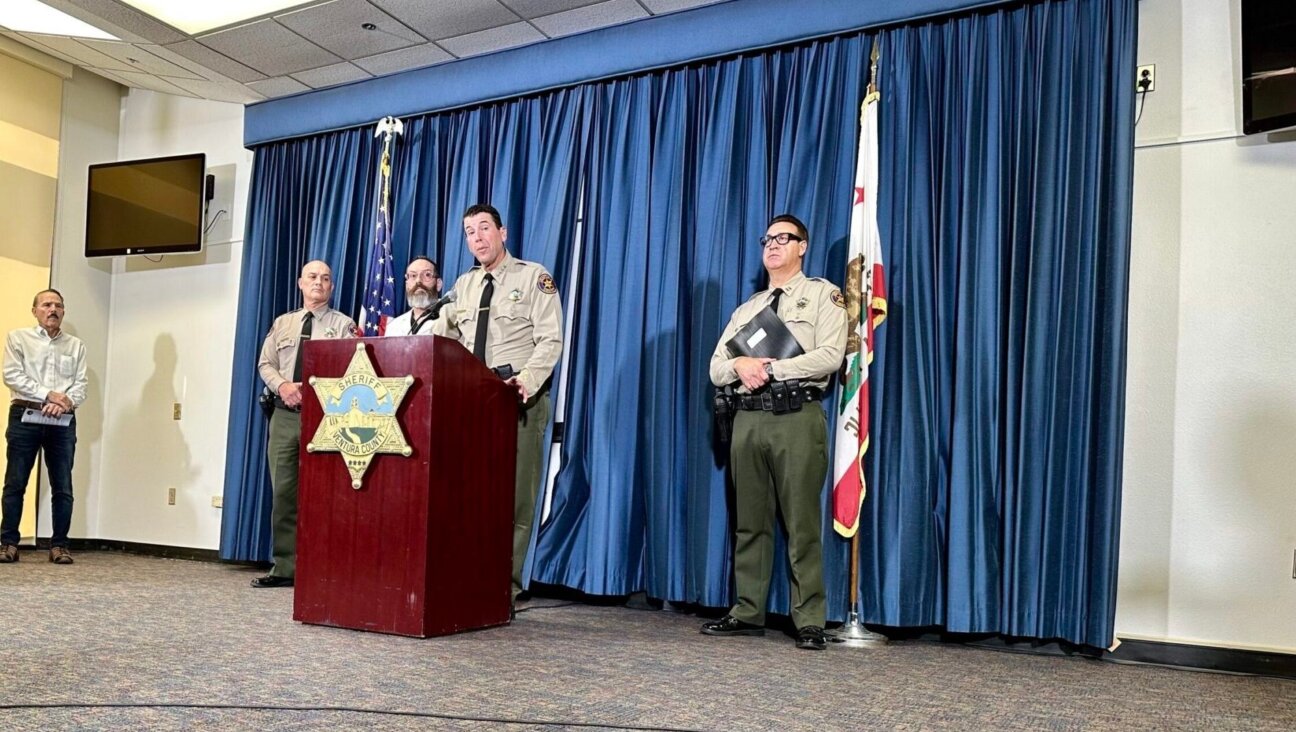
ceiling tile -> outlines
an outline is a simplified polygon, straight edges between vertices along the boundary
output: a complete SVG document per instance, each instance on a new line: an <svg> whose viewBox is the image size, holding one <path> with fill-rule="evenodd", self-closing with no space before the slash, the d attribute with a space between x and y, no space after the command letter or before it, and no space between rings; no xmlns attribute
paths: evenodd
<svg viewBox="0 0 1296 732"><path fill-rule="evenodd" d="M77 65L123 71L129 71L133 69L130 63L115 58L90 47L75 39L65 36L34 34L19 34L40 50L44 47L57 51L61 57L69 58Z"/></svg>
<svg viewBox="0 0 1296 732"><path fill-rule="evenodd" d="M81 62L49 46L41 44L33 39L22 35L16 32L7 30L1 30L0 35L1 35L35 50L76 66L84 66Z"/></svg>
<svg viewBox="0 0 1296 732"><path fill-rule="evenodd" d="M391 15L430 40L438 40L514 23L521 18L497 0L439 0L432 2L425 0L370 0Z"/></svg>
<svg viewBox="0 0 1296 732"><path fill-rule="evenodd" d="M642 0L643 4L655 15L673 12L681 10L724 2L729 0Z"/></svg>
<svg viewBox="0 0 1296 732"><path fill-rule="evenodd" d="M140 88L179 96L196 97L198 96L168 82L164 78L141 72L127 71L114 71L110 73L133 88Z"/></svg>
<svg viewBox="0 0 1296 732"><path fill-rule="evenodd" d="M233 80L193 60L179 54L163 46L150 45L146 47L150 53L189 71L191 76L219 82L228 82ZM249 73L255 74L257 78L263 78L257 72L247 69ZM210 53L214 53L199 44L194 44Z"/></svg>
<svg viewBox="0 0 1296 732"><path fill-rule="evenodd" d="M365 0L334 0L324 4L277 16L275 20L316 44L345 59L359 58L422 43L426 40ZM372 31L361 26L367 23L376 26Z"/></svg>
<svg viewBox="0 0 1296 732"><path fill-rule="evenodd" d="M167 81L187 91L205 99L244 104L262 100L266 97L241 84L230 82L223 82L175 78L168 77Z"/></svg>
<svg viewBox="0 0 1296 732"><path fill-rule="evenodd" d="M528 19L548 15L596 4L603 0L500 0L522 17Z"/></svg>
<svg viewBox="0 0 1296 732"><path fill-rule="evenodd" d="M597 4L533 19L532 23L550 37L563 36L622 23L651 16L634 0L610 0Z"/></svg>
<svg viewBox="0 0 1296 732"><path fill-rule="evenodd" d="M374 75L378 76L432 65L454 59L454 57L443 49L433 44L423 45L389 52L355 60L354 63Z"/></svg>
<svg viewBox="0 0 1296 732"><path fill-rule="evenodd" d="M85 39L82 43L118 60L129 64L128 69L163 76L173 76L189 78L203 78L189 70L155 55L146 47L123 43Z"/></svg>
<svg viewBox="0 0 1296 732"><path fill-rule="evenodd" d="M370 74L353 64L344 62L296 73L291 77L313 88L321 88L372 77Z"/></svg>
<svg viewBox="0 0 1296 732"><path fill-rule="evenodd" d="M545 36L527 22L520 22L503 26L440 41L439 45L459 57L477 55L534 42L544 40Z"/></svg>
<svg viewBox="0 0 1296 732"><path fill-rule="evenodd" d="M266 75L244 65L193 40L167 45L166 49L192 60L203 66L238 82L247 82L265 79Z"/></svg>
<svg viewBox="0 0 1296 732"><path fill-rule="evenodd" d="M341 59L272 20L268 19L201 36L199 42L269 76L280 76L341 61Z"/></svg>
<svg viewBox="0 0 1296 732"><path fill-rule="evenodd" d="M285 76L247 83L247 86L269 98L287 95L310 90L311 88L290 77Z"/></svg>

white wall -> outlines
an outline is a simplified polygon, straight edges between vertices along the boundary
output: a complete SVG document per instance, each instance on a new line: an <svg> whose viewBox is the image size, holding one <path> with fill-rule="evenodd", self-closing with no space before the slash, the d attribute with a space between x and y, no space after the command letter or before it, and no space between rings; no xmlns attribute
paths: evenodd
<svg viewBox="0 0 1296 732"><path fill-rule="evenodd" d="M1296 288L1296 135L1241 137L1238 0L1142 0L1138 64L1156 63L1156 90L1148 95L1136 137L1125 471L1117 635L1296 653L1296 579L1292 579L1296 530L1296 318Z"/></svg>
<svg viewBox="0 0 1296 732"><path fill-rule="evenodd" d="M113 267L102 465L99 472L98 538L208 549L218 549L221 509L212 506L212 498L222 494L238 285L241 264L243 211L251 169L251 154L242 146L242 105L203 101L132 89L122 103L118 160L198 152L206 152L208 168L234 165L235 192L218 194L218 200L232 200L232 230L222 222L212 230L227 232L197 255L165 255L157 264L140 257L114 258ZM181 403L182 419L173 421L173 403ZM168 488L176 488L176 505L167 505Z"/></svg>
<svg viewBox="0 0 1296 732"><path fill-rule="evenodd" d="M100 502L100 475L105 448L104 429L106 412L103 392L107 384L107 361L112 278L110 261L86 259L83 254L87 195L87 165L115 159L118 144L121 86L78 68L69 79L64 81L58 187L53 254L50 279L52 286L64 293L68 306L65 328L85 342L87 350L88 398L77 414L78 441L73 475L75 503L70 534L74 537L98 537L98 509ZM43 490L39 536L49 536L48 490Z"/></svg>

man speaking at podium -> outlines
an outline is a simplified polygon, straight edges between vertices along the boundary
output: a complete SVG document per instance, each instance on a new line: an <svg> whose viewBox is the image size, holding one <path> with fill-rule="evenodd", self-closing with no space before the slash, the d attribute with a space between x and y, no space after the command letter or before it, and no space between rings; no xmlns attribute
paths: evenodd
<svg viewBox="0 0 1296 732"><path fill-rule="evenodd" d="M452 289L455 299L433 323L434 333L456 339L515 388L520 400L515 488L512 595L515 600L522 590L522 571L530 538L543 458L543 438L550 415L549 379L562 351L561 303L554 279L542 265L513 258L506 250L507 231L497 210L490 205L476 204L465 212L463 221L468 247L478 264L457 279Z"/></svg>
<svg viewBox="0 0 1296 732"><path fill-rule="evenodd" d="M826 416L819 400L843 359L847 335L845 301L839 289L825 280L805 277L801 266L808 247L806 227L794 215L775 216L760 241L770 286L736 309L721 337L710 362L710 380L719 387L742 382L730 401L735 409L729 460L736 491L735 578L737 601L726 617L702 625L703 635L764 635L765 613L772 568L776 509L781 509L788 534L788 551L792 573L791 615L798 631L797 648L824 650L825 599L821 559L822 491L828 466ZM762 317L769 327L748 328ZM761 354L785 354L778 358Z"/></svg>

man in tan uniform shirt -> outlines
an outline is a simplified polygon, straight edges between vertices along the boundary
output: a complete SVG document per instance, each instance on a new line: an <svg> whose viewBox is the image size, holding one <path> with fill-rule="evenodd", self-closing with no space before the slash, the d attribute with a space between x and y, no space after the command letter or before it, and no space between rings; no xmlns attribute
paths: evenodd
<svg viewBox="0 0 1296 732"><path fill-rule="evenodd" d="M523 588L522 571L529 543L544 454L543 436L551 413L549 379L562 353L561 301L554 280L542 265L513 258L504 247L507 231L496 208L481 204L470 207L463 216L468 247L479 265L459 277L452 288L457 298L434 323L433 334L455 338L491 368L511 367L516 374L508 380L517 390L521 405L519 417L515 493L512 594L515 599Z"/></svg>
<svg viewBox="0 0 1296 732"><path fill-rule="evenodd" d="M291 587L295 576L298 469L302 406L300 351L305 340L354 337L356 325L352 318L328 306L333 290L331 270L324 262L316 260L303 265L298 285L303 295L304 308L279 316L273 323L263 345L258 362L258 371L265 384L274 395L275 408L270 423L267 453L273 491L272 515L272 550L274 565L268 575L252 580L252 587Z"/></svg>
<svg viewBox="0 0 1296 732"><path fill-rule="evenodd" d="M775 216L761 240L770 289L757 293L735 311L722 334L710 362L710 377L716 387L741 382L731 442L730 466L735 486L735 581L737 601L726 617L703 625L701 633L714 636L763 635L773 556L776 511L781 511L786 525L788 553L792 572L791 616L798 630L797 648L824 650L825 600L821 561L822 494L828 463L826 417L820 401L833 373L841 367L847 337L845 301L839 289L827 281L804 276L801 264L809 243L804 225L794 215ZM726 344L763 309L772 306L805 353L788 359L735 357ZM781 411L770 395L772 382L796 382L796 401L805 400L799 410Z"/></svg>

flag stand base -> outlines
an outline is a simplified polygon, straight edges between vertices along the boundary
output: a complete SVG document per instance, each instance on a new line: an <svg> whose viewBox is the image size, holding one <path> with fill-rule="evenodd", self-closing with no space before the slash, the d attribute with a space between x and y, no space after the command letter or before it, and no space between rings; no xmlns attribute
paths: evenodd
<svg viewBox="0 0 1296 732"><path fill-rule="evenodd" d="M888 643L888 639L882 635L868 630L859 621L858 614L852 610L848 615L847 622L834 631L828 633L831 641L842 644L848 647L863 648L876 648L884 646Z"/></svg>

